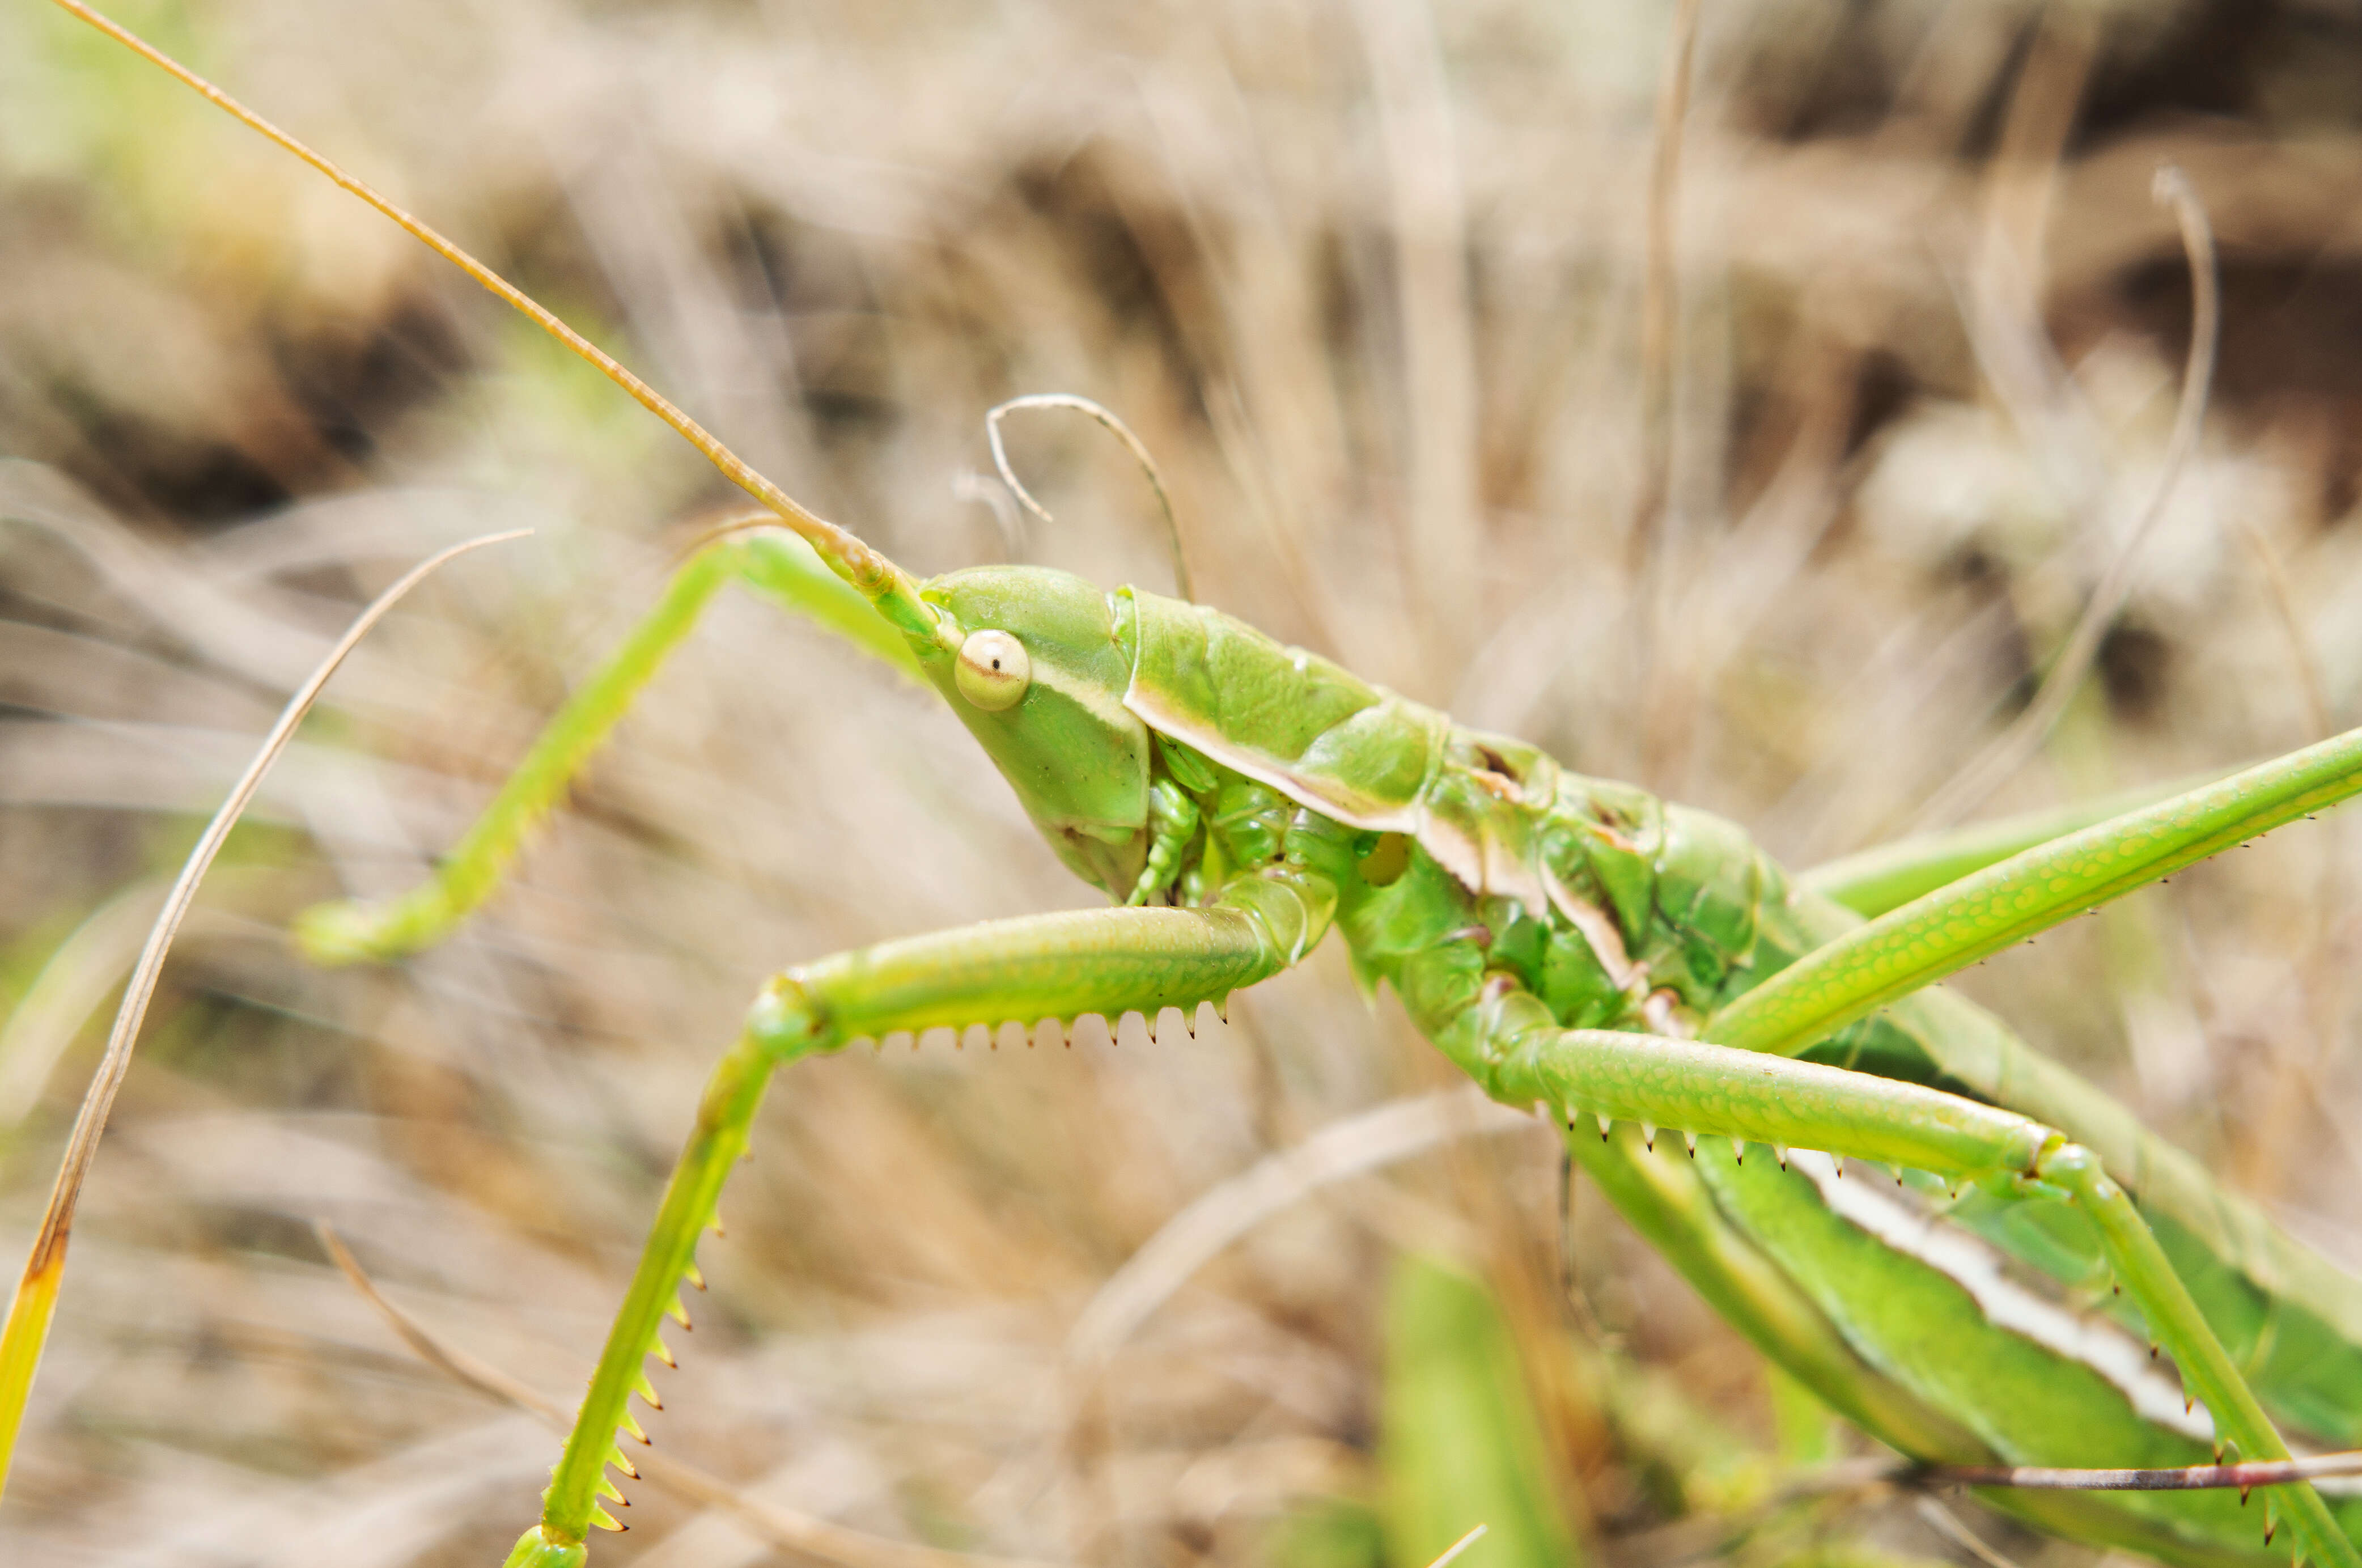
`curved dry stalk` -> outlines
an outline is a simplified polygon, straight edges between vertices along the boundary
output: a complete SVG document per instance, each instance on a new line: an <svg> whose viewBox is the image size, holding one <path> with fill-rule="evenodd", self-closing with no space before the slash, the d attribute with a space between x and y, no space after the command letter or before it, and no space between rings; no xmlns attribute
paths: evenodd
<svg viewBox="0 0 2362 1568"><path fill-rule="evenodd" d="M1661 523L1672 484L1672 392L1677 308L1675 254L1683 135L1689 103L1701 0L1679 0L1674 12L1654 112L1653 149L1646 210L1646 252L1640 326L1640 483L1634 505L1628 540L1632 561L1645 571L1662 552Z"/></svg>
<svg viewBox="0 0 2362 1568"><path fill-rule="evenodd" d="M700 1506L724 1513L757 1537L781 1548L853 1568L1050 1568L1030 1561L962 1553L876 1536L806 1513L754 1498L700 1467L648 1451L636 1455L635 1473ZM570 1414L552 1400L489 1363L445 1343L381 1294L332 1227L315 1220L315 1231L332 1261L414 1354L462 1386L527 1412L555 1431L564 1432L571 1423Z"/></svg>
<svg viewBox="0 0 2362 1568"><path fill-rule="evenodd" d="M2129 592L2141 547L2163 513L2201 434L2218 352L2220 290L2213 238L2206 213L2190 182L2178 167L2167 163L2157 170L2152 197L2175 212L2191 279L2192 299L2191 337L2176 416L2158 479L2135 525L2118 546L2066 642L2028 705L1995 740L1931 796L1906 831L1917 832L1947 824L1976 808L2028 758L2055 725L2088 672L2103 640Z"/></svg>
<svg viewBox="0 0 2362 1568"><path fill-rule="evenodd" d="M2156 1469L2079 1469L2031 1466L1940 1466L1916 1472L1924 1485L2001 1487L2020 1489L2094 1491L2106 1490L2163 1491L2252 1488L2302 1481L2362 1475L2362 1451L2348 1451L2287 1460Z"/></svg>
<svg viewBox="0 0 2362 1568"><path fill-rule="evenodd" d="M1104 1360L1198 1270L1249 1231L1320 1187L1399 1162L1462 1136L1508 1132L1537 1124L1530 1115L1498 1105L1471 1087L1398 1100L1335 1123L1207 1190L1175 1215L1104 1283L1076 1320L1066 1338L1065 1359L1074 1367Z"/></svg>
<svg viewBox="0 0 2362 1568"><path fill-rule="evenodd" d="M715 521L699 530L668 557L668 575L677 572L709 546L736 535L781 526L778 516L768 509L731 508L727 510Z"/></svg>
<svg viewBox="0 0 2362 1568"><path fill-rule="evenodd" d="M1837 1463L1794 1477L1780 1488L1773 1501L1882 1487L1920 1491L1937 1488L1963 1487L2058 1491L2164 1491L2249 1489L2300 1482L2362 1476L2362 1451L2342 1451L2291 1459L2149 1469L2118 1469L2031 1466L1927 1464L1907 1460L1867 1459Z"/></svg>
<svg viewBox="0 0 2362 1568"><path fill-rule="evenodd" d="M1667 525L1672 482L1675 357L1680 309L1676 248L1683 137L1688 113L1702 0L1677 0L1655 104L1652 160L1646 204L1645 257L1640 315L1639 472L1627 538L1626 558L1635 597L1633 647L1641 698L1639 764L1651 782L1661 782L1674 771L1684 747L1691 703L1666 652L1677 543Z"/></svg>
<svg viewBox="0 0 2362 1568"><path fill-rule="evenodd" d="M207 825L162 904L128 982L105 1053L71 1133L50 1198L0 1337L0 1487L4 1487L15 1441L54 1312L75 1209L108 1115L128 1070L134 1045L174 936L186 916L199 884L235 824L334 672L370 630L425 578L455 558L480 547L525 536L529 530L514 530L468 540L440 551L407 572L364 610L289 701L243 774Z"/></svg>
<svg viewBox="0 0 2362 1568"><path fill-rule="evenodd" d="M1536 1125L1534 1117L1495 1102L1472 1086L1396 1100L1331 1124L1206 1190L1166 1220L1098 1290L1071 1324L1064 1348L1065 1426L1070 1452L1081 1452L1096 1434L1098 1390L1104 1369L1117 1349L1198 1271L1253 1229L1326 1186L1390 1165L1461 1137Z"/></svg>
<svg viewBox="0 0 2362 1568"><path fill-rule="evenodd" d="M1054 520L1015 476L1005 449L1000 424L1007 413L1022 409L1065 408L1081 412L1117 436L1141 467L1161 508L1171 546L1174 569L1179 597L1194 601L1195 596L1175 511L1156 463L1143 442L1115 414L1093 399L1071 393L1028 394L1006 401L988 411L985 420L988 442L999 474L1021 506L1046 524Z"/></svg>
<svg viewBox="0 0 2362 1568"><path fill-rule="evenodd" d="M18 1127L39 1101L55 1070L83 1028L136 965L148 933L170 889L160 877L138 883L109 899L58 945L0 1029L0 1135ZM183 935L209 929L215 935L260 930L251 922L216 911L193 910L182 926Z"/></svg>
<svg viewBox="0 0 2362 1568"><path fill-rule="evenodd" d="M1477 326L1467 251L1471 226L1456 113L1436 8L1417 0L1356 0L1347 6L1367 70L1368 99L1379 148L1385 248L1393 272L1387 293L1397 338L1386 353L1385 371L1398 402L1399 436L1388 441L1392 481L1402 485L1396 520L1408 594L1422 609L1417 636L1430 668L1446 670L1462 663L1483 621L1484 584L1477 564L1485 554L1486 528Z"/></svg>

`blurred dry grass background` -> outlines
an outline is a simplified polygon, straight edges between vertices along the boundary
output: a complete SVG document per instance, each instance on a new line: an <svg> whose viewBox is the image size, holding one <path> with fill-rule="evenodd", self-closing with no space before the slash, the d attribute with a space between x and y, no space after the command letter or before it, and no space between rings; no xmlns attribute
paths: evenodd
<svg viewBox="0 0 2362 1568"><path fill-rule="evenodd" d="M1986 810L2032 806L2285 749L2356 719L2362 682L2362 18L2332 3L1716 0L1705 7L1680 201L1672 473L1654 657L1636 675L1642 216L1668 4L1269 0L1205 6L211 0L127 6L126 18L449 231L645 371L794 492L923 573L1010 558L1167 589L1164 542L1128 459L1082 421L1020 415L1012 446L1058 524L1024 524L985 481L984 410L1021 392L1084 392L1120 411L1164 465L1204 599L1431 702L1746 823L1794 866L1891 837L2017 710L2157 476L2189 333L2189 277L2151 172L2179 163L2223 243L2224 364L2203 436L2081 701ZM678 658L495 905L448 945L397 970L310 971L281 935L308 900L414 880L727 496L666 432L345 196L47 6L0 10L0 1238L28 1237L145 911L280 700L361 599L441 542L524 523L537 536L452 568L355 657L207 886L101 1156L0 1533L8 1563L483 1563L529 1518L555 1441L413 1360L323 1257L311 1221L332 1220L393 1297L455 1343L566 1401L587 1371L710 1060L769 966L898 933L1083 902L950 717L800 624L733 600ZM1607 1564L1950 1551L1882 1504L1831 1507L1777 1538L1712 1522L1775 1463L1760 1366L1583 1191L1560 1238L1557 1155L1542 1130L1471 1140L1289 1206L1182 1284L1109 1355L1083 1421L1065 1347L1092 1294L1191 1198L1327 1125L1446 1084L1447 1069L1327 951L1189 1040L857 1052L789 1074L731 1190L657 1441L773 1500L885 1537L1043 1560L1175 1563L1286 1557L1290 1510L1371 1487L1380 1283L1397 1247L1444 1249L1485 1269L1517 1323L1568 1499ZM2350 1264L2360 1263L2350 831L2307 824L1976 973L1970 987ZM605 1563L734 1565L771 1549L645 1485Z"/></svg>

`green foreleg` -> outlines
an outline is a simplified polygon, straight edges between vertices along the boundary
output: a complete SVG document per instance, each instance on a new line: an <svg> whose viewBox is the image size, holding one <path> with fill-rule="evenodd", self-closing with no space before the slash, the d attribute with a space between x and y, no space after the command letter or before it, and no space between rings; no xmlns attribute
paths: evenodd
<svg viewBox="0 0 2362 1568"><path fill-rule="evenodd" d="M609 1463L636 1479L615 1438L619 1427L641 1435L626 1404L634 1392L658 1406L643 1363L650 1353L671 1361L658 1336L664 1317L679 1312L678 1290L694 1267L694 1251L701 1231L713 1221L720 1192L733 1165L745 1152L750 1125L778 1059L746 1038L726 1055L706 1085L694 1129L668 1183L657 1220L577 1417L577 1422L544 1496L544 1520L520 1539L509 1560L511 1568L572 1568L585 1560L584 1536L590 1527L617 1528L601 1499L621 1502L623 1495L605 1473Z"/></svg>
<svg viewBox="0 0 2362 1568"><path fill-rule="evenodd" d="M529 831L557 805L570 783L722 587L734 579L798 610L914 676L915 665L902 640L857 592L834 577L801 540L781 533L723 540L704 548L675 574L659 601L607 661L561 708L491 802L426 882L401 896L382 902L347 901L315 906L297 918L294 937L309 957L328 965L397 957L434 944L469 915L496 888Z"/></svg>
<svg viewBox="0 0 2362 1568"><path fill-rule="evenodd" d="M1904 905L1818 948L1722 1008L1706 1029L1712 1040L1754 1051L1795 1054L1845 1024L2021 940L2248 838L2362 791L2362 730L2357 730L2127 815L2038 845Z"/></svg>
<svg viewBox="0 0 2362 1568"><path fill-rule="evenodd" d="M1533 996L1495 983L1485 998L1436 1032L1495 1097L1512 1104L1543 1104L1696 1135L1717 1135L1783 1148L1791 1145L1932 1172L1948 1180L1980 1182L2003 1193L2070 1199L2093 1220L2118 1281L2180 1367L2187 1392L2207 1404L2219 1440L2246 1458L2279 1459L2289 1452L2122 1188L2107 1177L2096 1155L2032 1119L1925 1088L1720 1045L1647 1035L1561 1029ZM2338 1568L2362 1568L2362 1556L2332 1519L2320 1496L2309 1485L2285 1489L2277 1497L2306 1556Z"/></svg>
<svg viewBox="0 0 2362 1568"><path fill-rule="evenodd" d="M747 1143L747 1130L772 1070L789 1061L899 1032L1102 1014L1111 1024L1131 1010L1153 1019L1168 1005L1191 1011L1295 963L1325 931L1331 899L1323 884L1294 868L1279 867L1234 882L1212 909L1107 909L991 922L847 953L783 972L767 983L750 1013L745 1033L716 1070L545 1498L543 1519L516 1543L509 1568L574 1568L584 1560L587 1530L613 1525L600 1499L620 1499L606 1466L625 1466L615 1441L619 1426L636 1430L626 1404L635 1390L654 1403L642 1358L665 1353L657 1336L690 1267L698 1233L712 1221L723 1182Z"/></svg>

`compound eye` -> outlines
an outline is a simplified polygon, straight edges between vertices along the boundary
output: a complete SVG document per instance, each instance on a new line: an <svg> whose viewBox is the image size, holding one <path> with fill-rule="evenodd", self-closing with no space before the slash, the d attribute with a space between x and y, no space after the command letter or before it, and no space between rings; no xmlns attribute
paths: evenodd
<svg viewBox="0 0 2362 1568"><path fill-rule="evenodd" d="M983 712L999 712L1013 706L1024 696L1031 680L1030 658L1020 640L999 630L982 630L969 635L961 646L955 671L955 684L966 701Z"/></svg>

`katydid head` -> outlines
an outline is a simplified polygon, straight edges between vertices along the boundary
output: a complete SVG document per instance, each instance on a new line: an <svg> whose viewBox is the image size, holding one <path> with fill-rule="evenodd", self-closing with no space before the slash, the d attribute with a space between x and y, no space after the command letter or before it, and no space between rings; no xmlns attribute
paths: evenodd
<svg viewBox="0 0 2362 1568"><path fill-rule="evenodd" d="M952 572L922 584L919 595L941 621L929 643L911 640L923 671L1006 777L1034 823L1071 869L1110 891L1129 891L1145 859L1151 743L1147 728L1123 703L1131 667L1106 591L1075 575L1036 567L994 566Z"/></svg>

